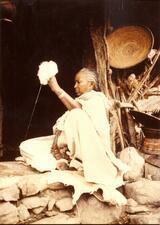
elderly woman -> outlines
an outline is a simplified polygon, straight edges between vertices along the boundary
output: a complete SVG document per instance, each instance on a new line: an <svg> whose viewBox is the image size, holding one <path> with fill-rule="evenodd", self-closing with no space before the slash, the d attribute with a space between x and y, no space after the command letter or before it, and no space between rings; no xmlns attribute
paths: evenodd
<svg viewBox="0 0 160 225"><path fill-rule="evenodd" d="M67 110L56 122L53 127L53 136L41 137L27 140L21 143L20 148L21 154L27 161L27 157L31 159L32 157L32 162L28 160L28 163L40 171L37 156L37 154L43 152L42 157L39 162L41 161L41 165L47 164L42 170L47 170L47 166L52 165L50 169L67 169L63 166L66 165L68 169L72 168L83 171L84 175L86 181L103 184L114 184L119 187L122 182L123 174L127 171L128 167L122 162L116 158L111 149L110 138L110 128L108 118L108 113L112 106L112 104L103 93L97 90L98 87L97 76L96 72L86 68L82 68L75 76L75 86L74 84L75 91L78 97L74 99L60 87L55 76L53 76L48 80L48 84L52 90L62 102L66 106ZM47 154L55 160L53 164L51 159L49 164L45 159L45 154Z"/></svg>

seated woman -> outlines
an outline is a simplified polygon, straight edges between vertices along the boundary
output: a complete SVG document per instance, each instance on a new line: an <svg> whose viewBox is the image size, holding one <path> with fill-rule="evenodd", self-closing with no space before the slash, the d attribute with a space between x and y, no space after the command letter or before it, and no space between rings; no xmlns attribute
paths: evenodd
<svg viewBox="0 0 160 225"><path fill-rule="evenodd" d="M45 167L40 170L61 169L69 169L74 167L77 170L83 171L84 178L88 182L92 182L106 185L111 184L118 188L123 182L123 175L129 168L120 159L116 158L111 149L110 136L110 127L108 117L108 113L112 106L112 104L102 92L98 91L98 86L97 75L95 71L83 67L75 76L75 84L74 86L77 97L74 99L60 87L55 76L52 76L48 81L48 85L66 107L67 111L57 120L53 127L53 135L26 140L20 144L20 153L27 162L27 157L31 159L32 157L32 162L28 160L31 165L37 169L43 164ZM37 159L40 154L42 158ZM63 166L67 164L67 168ZM45 156L48 152L48 157ZM39 159L39 164L37 163Z"/></svg>

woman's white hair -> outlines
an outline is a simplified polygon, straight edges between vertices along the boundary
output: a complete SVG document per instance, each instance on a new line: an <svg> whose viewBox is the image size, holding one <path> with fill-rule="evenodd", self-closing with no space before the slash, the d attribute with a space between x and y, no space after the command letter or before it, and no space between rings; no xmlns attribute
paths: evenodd
<svg viewBox="0 0 160 225"><path fill-rule="evenodd" d="M98 80L98 75L96 71L92 69L90 69L83 67L85 68L83 68L78 72L81 72L85 74L88 81L90 81L94 83L94 89L97 90L99 89Z"/></svg>

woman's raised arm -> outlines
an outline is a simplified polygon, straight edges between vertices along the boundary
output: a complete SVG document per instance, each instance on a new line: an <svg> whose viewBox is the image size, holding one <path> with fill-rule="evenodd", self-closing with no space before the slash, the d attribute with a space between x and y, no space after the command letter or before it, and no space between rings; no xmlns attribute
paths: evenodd
<svg viewBox="0 0 160 225"><path fill-rule="evenodd" d="M48 84L53 92L54 92L66 107L69 110L71 110L75 108L81 108L81 107L80 103L79 103L66 92L60 87L55 76L54 76L50 78L48 82Z"/></svg>

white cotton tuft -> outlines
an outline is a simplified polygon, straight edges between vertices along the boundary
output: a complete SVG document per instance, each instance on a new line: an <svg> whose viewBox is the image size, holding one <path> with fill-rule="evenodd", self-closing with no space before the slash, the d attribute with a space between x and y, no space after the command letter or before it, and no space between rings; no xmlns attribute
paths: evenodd
<svg viewBox="0 0 160 225"><path fill-rule="evenodd" d="M51 77L56 75L58 73L58 69L57 64L53 61L45 61L43 62L39 65L38 75L37 73L37 75L39 78L40 82L42 85L46 85Z"/></svg>

